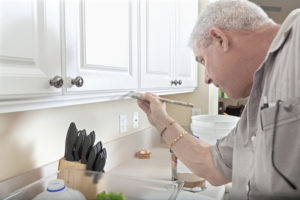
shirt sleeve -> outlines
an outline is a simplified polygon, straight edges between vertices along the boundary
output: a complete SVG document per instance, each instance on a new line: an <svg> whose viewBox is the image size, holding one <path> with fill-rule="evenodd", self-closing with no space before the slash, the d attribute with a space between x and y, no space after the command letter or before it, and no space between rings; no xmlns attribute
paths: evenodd
<svg viewBox="0 0 300 200"><path fill-rule="evenodd" d="M222 174L226 179L231 180L232 180L232 167L233 153L234 137L236 133L237 128L238 124L228 135L219 140L216 144L211 146L211 152L213 160L215 166Z"/></svg>

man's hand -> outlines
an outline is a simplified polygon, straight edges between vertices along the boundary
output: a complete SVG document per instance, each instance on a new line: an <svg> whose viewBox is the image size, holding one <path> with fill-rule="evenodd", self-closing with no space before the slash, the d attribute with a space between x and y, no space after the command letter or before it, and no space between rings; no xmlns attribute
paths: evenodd
<svg viewBox="0 0 300 200"><path fill-rule="evenodd" d="M178 158L195 174L208 180L211 184L216 185L221 185L229 182L216 168L214 165L212 156L210 150L210 145L204 141L195 139L192 135L187 134L180 139L172 149ZM158 129L160 133L170 122L175 121L166 113L166 105L158 99L158 96L151 93L145 93L140 96L147 101L138 100L138 105L147 115L149 122ZM185 131L179 124L176 124L166 130L164 134L164 139L167 144L171 144L174 140L178 136Z"/></svg>
<svg viewBox="0 0 300 200"><path fill-rule="evenodd" d="M157 95L150 93L144 93L146 94L141 94L141 97L148 101L144 101L138 100L138 104L139 106L147 115L149 122L159 130L157 131L161 131L166 125L172 121L174 121L168 114L166 111L166 104L162 102L159 100Z"/></svg>

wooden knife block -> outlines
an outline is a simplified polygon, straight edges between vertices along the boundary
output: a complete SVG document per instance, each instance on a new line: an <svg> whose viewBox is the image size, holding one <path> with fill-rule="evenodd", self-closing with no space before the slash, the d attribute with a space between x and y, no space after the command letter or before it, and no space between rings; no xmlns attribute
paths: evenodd
<svg viewBox="0 0 300 200"><path fill-rule="evenodd" d="M105 180L100 179L97 184L93 183L95 175L92 175L88 176L86 171L86 164L83 164L78 161L68 161L64 159L66 158L62 158L59 160L59 164L58 169L60 172L57 177L64 180L66 186L70 188L78 190L83 193L84 196L89 200L95 200L98 194L106 190L105 184ZM76 170L72 170L73 169L78 169Z"/></svg>
<svg viewBox="0 0 300 200"><path fill-rule="evenodd" d="M58 170L67 169L65 168L72 169L77 169L86 170L86 164L83 164L78 161L67 161L64 157L60 159L59 162Z"/></svg>

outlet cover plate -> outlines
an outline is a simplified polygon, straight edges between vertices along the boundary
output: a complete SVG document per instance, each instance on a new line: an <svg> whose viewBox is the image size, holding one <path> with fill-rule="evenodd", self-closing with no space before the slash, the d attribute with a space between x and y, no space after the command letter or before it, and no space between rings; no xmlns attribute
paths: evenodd
<svg viewBox="0 0 300 200"><path fill-rule="evenodd" d="M127 115L125 114L121 114L123 115L120 115L119 121L119 125L120 131L121 134L127 132Z"/></svg>
<svg viewBox="0 0 300 200"><path fill-rule="evenodd" d="M139 117L138 112L134 112L133 115L133 128L135 128L135 129L139 127Z"/></svg>

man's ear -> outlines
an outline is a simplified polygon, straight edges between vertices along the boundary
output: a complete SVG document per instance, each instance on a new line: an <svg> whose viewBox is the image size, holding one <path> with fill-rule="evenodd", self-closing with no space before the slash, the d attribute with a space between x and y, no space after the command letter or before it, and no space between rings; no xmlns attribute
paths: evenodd
<svg viewBox="0 0 300 200"><path fill-rule="evenodd" d="M224 52L228 51L229 42L228 38L224 32L220 29L216 27L212 27L210 30L209 34L213 41L214 41L218 44L219 44L222 49L223 47Z"/></svg>

